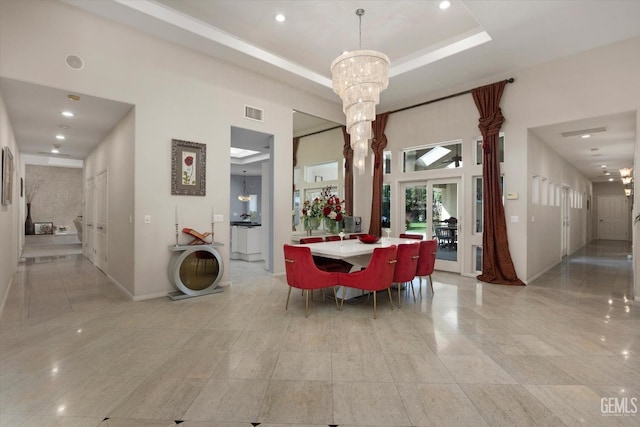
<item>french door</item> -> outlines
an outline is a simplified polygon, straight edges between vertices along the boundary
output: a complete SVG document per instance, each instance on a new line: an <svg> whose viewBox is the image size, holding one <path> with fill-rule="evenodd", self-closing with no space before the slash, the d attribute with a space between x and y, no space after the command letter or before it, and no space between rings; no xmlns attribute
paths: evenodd
<svg viewBox="0 0 640 427"><path fill-rule="evenodd" d="M402 232L422 235L427 239L438 239L438 244L436 263L436 268L444 271L460 272L459 250L462 246L461 237L462 217L459 186L460 179L435 179L431 180L406 183L401 186L401 192L403 211L402 217L404 222L401 226Z"/></svg>

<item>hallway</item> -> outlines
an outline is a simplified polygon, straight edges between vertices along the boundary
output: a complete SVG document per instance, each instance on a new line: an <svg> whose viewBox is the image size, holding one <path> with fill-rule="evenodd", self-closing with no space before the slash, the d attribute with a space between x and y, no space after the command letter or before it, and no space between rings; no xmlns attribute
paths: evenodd
<svg viewBox="0 0 640 427"><path fill-rule="evenodd" d="M259 275L259 264L247 276L235 267L232 285L219 294L178 301L162 298L134 303L126 300L108 278L81 256L29 259L15 276L0 324L0 426L168 427L183 419L181 426L201 427L296 426L347 426L574 425L637 425L640 414L603 414L601 399L640 398L640 305L628 299L632 278L627 243L602 240L586 246L527 287L489 285L455 274L435 271L433 296L429 289L417 303L405 293L401 309L390 310L386 299L380 299L377 320L372 319L371 303L349 304L339 313L332 302L321 302L318 292L310 305L309 319L304 319L304 299L293 291L288 312L284 310L287 288L284 278Z"/></svg>

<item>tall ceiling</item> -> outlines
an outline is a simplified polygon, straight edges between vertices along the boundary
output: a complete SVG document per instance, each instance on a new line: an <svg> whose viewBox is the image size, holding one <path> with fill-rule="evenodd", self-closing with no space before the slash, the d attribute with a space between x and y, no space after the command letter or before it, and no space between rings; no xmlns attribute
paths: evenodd
<svg viewBox="0 0 640 427"><path fill-rule="evenodd" d="M378 111L393 110L510 76L518 70L558 58L640 35L640 1L555 0L453 1L450 8L441 11L438 1L346 1L182 0L60 0L65 3L242 67L308 91L338 103L340 98L331 89L330 64L342 51L359 49L359 25L355 9L365 9L361 30L361 48L378 50L389 56L391 63L389 88L382 93ZM608 127L607 139L615 139L618 125L603 123L611 117L587 118L582 123L564 124L568 127L592 128L590 120ZM625 149L616 146L615 156L632 159L633 141L626 128L619 138ZM573 150L561 153L592 180L602 178L575 158ZM18 101L5 93L6 81L0 79L0 85L13 122L17 113L13 106ZM598 154L606 162L610 145L603 142ZM277 13L285 14L286 20L280 24L273 19ZM542 128L538 133L540 138L552 138ZM46 151L51 145L50 139L45 146L33 150ZM17 125L16 136L20 135L22 125Z"/></svg>

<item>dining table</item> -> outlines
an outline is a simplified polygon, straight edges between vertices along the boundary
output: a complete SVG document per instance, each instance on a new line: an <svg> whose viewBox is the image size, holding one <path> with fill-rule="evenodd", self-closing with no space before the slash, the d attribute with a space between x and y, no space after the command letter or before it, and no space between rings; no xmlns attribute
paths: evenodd
<svg viewBox="0 0 640 427"><path fill-rule="evenodd" d="M377 243L364 243L357 239L345 239L341 241L326 241L322 242L296 245L299 246L309 247L312 255L335 259L340 259L352 264L351 271L358 271L367 266L375 248L387 247L391 245L408 244L419 244L420 240L405 238L385 237L381 237ZM346 299L350 299L361 295L361 291L348 288Z"/></svg>

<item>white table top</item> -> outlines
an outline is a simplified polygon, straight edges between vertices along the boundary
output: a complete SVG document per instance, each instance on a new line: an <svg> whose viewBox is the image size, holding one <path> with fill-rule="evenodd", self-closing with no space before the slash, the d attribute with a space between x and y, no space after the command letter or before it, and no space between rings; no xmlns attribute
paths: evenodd
<svg viewBox="0 0 640 427"><path fill-rule="evenodd" d="M393 238L382 237L377 243L371 244L366 244L361 242L357 239L352 239L340 241L333 241L296 245L301 246L309 247L313 255L317 255L337 259L342 259L364 255L368 255L372 254L374 248L386 247L393 245L412 243L419 243L420 241L415 239Z"/></svg>

